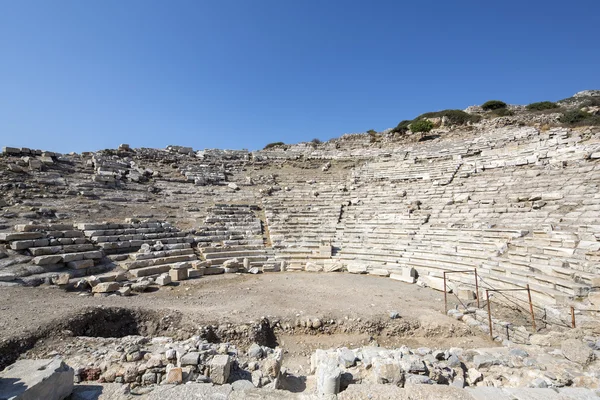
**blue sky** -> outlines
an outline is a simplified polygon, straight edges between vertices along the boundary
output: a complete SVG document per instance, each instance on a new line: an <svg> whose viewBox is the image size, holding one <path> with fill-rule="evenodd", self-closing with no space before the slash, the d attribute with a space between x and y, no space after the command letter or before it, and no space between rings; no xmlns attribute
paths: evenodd
<svg viewBox="0 0 600 400"><path fill-rule="evenodd" d="M584 89L600 89L600 49L597 32L600 1L480 1L450 1L218 0L211 1L93 0L0 0L0 144L65 152L116 148L121 142L136 147L163 147L174 144L203 148L260 148L272 141L291 143L317 138L325 140L347 133L384 129L428 111L476 105L493 98L519 104L564 98Z"/></svg>

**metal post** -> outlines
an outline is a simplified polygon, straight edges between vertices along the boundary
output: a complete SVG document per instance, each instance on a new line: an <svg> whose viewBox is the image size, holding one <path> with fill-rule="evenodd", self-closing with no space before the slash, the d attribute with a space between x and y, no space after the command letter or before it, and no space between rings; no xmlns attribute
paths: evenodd
<svg viewBox="0 0 600 400"><path fill-rule="evenodd" d="M486 290L487 307L488 311L488 319L490 335L491 339L493 340L492 322L491 311L489 296L489 290Z"/></svg>
<svg viewBox="0 0 600 400"><path fill-rule="evenodd" d="M446 281L446 272L443 272L443 281L444 297L445 311L445 315L447 315L447 298Z"/></svg>
<svg viewBox="0 0 600 400"><path fill-rule="evenodd" d="M527 284L527 289L529 304L532 321L533 331L536 332L536 326L534 313L531 295L529 284Z"/></svg>
<svg viewBox="0 0 600 400"><path fill-rule="evenodd" d="M576 328L575 315L575 311L573 306L570 307L571 312L571 316L572 328Z"/></svg>
<svg viewBox="0 0 600 400"><path fill-rule="evenodd" d="M480 307L480 300L478 282L478 277L477 268L474 269L475 279L476 294L477 300L477 304L478 310Z"/></svg>

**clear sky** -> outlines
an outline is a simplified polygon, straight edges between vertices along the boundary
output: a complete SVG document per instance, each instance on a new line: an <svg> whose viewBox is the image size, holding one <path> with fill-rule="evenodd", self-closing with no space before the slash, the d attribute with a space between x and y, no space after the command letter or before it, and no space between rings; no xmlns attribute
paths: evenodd
<svg viewBox="0 0 600 400"><path fill-rule="evenodd" d="M258 148L275 141L293 143L317 138L325 140L347 133L386 129L424 112L480 104L492 98L516 104L562 99L584 89L600 89L599 0L580 1L532 0L345 1L323 0L98 0L0 0L0 144L65 152L116 148L121 142L136 147L163 147L174 144L203 148Z"/></svg>

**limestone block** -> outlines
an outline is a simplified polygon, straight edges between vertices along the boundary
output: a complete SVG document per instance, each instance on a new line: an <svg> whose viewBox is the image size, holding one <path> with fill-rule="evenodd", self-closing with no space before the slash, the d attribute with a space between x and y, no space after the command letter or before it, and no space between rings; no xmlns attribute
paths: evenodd
<svg viewBox="0 0 600 400"><path fill-rule="evenodd" d="M334 364L330 362L324 362L318 365L316 370L317 380L317 395L324 396L332 395L336 395L340 390L341 370Z"/></svg>
<svg viewBox="0 0 600 400"><path fill-rule="evenodd" d="M60 263L63 259L62 255L47 255L43 256L39 256L32 259L32 262L37 265L44 265L55 264Z"/></svg>
<svg viewBox="0 0 600 400"><path fill-rule="evenodd" d="M160 276L156 278L156 283L161 286L164 286L169 284L172 282L171 278L169 274L161 274Z"/></svg>
<svg viewBox="0 0 600 400"><path fill-rule="evenodd" d="M33 400L41 399L48 400L61 400L67 397L72 393L74 384L74 370L67 365L59 358L53 359L25 360L19 360L5 369L0 374L0 396L4 399Z"/></svg>
<svg viewBox="0 0 600 400"><path fill-rule="evenodd" d="M547 201L550 200L560 200L564 197L562 193L557 192L553 192L551 193L543 193L541 197L543 198L541 199Z"/></svg>
<svg viewBox="0 0 600 400"><path fill-rule="evenodd" d="M344 267L344 266L341 261L335 260L324 260L324 269L323 267L324 272L338 272L343 271Z"/></svg>
<svg viewBox="0 0 600 400"><path fill-rule="evenodd" d="M110 293L118 291L120 289L120 285L118 283L114 282L103 282L105 283L100 283L93 287L92 292L95 293Z"/></svg>
<svg viewBox="0 0 600 400"><path fill-rule="evenodd" d="M373 372L376 383L385 384L392 384L398 386L403 386L405 378L404 372L396 360L380 358L378 357L373 360Z"/></svg>
<svg viewBox="0 0 600 400"><path fill-rule="evenodd" d="M62 255L62 260L67 263L75 261L83 260L85 258L84 257L83 253L68 253Z"/></svg>
<svg viewBox="0 0 600 400"><path fill-rule="evenodd" d="M348 264L347 267L348 272L354 274L366 274L367 272L367 266L365 265Z"/></svg>
<svg viewBox="0 0 600 400"><path fill-rule="evenodd" d="M213 383L221 385L226 383L229 377L231 365L229 364L231 363L229 355L215 355L211 361L209 366L210 368L210 377Z"/></svg>
<svg viewBox="0 0 600 400"><path fill-rule="evenodd" d="M186 270L187 272L187 279L191 279L198 278L202 276L203 276L203 270L201 269L193 269L191 268Z"/></svg>
<svg viewBox="0 0 600 400"><path fill-rule="evenodd" d="M7 167L9 171L16 172L24 172L24 170L21 166L14 164L9 164Z"/></svg>
<svg viewBox="0 0 600 400"><path fill-rule="evenodd" d="M165 381L166 384L181 384L183 380L182 368L180 367L173 367L168 370Z"/></svg>
<svg viewBox="0 0 600 400"><path fill-rule="evenodd" d="M67 266L72 269L83 269L91 267L95 266L94 265L94 261L92 260L79 260L77 261L67 262Z"/></svg>
<svg viewBox="0 0 600 400"><path fill-rule="evenodd" d="M459 298L465 300L475 300L476 298L476 292L468 288L463 287L459 287L456 291Z"/></svg>
<svg viewBox="0 0 600 400"><path fill-rule="evenodd" d="M30 159L29 162L29 169L32 170L38 170L38 171L42 169L42 163L40 160L34 159Z"/></svg>
<svg viewBox="0 0 600 400"><path fill-rule="evenodd" d="M39 232L20 232L14 233L8 232L10 233L0 233L0 242L12 241L21 240L26 240L39 239L43 237L43 234Z"/></svg>
<svg viewBox="0 0 600 400"><path fill-rule="evenodd" d="M441 291L445 291L444 290L443 278L436 277L432 276L421 276L419 279L423 282L429 287L435 290ZM449 293L451 293L453 288L451 284L447 281L446 290Z"/></svg>
<svg viewBox="0 0 600 400"><path fill-rule="evenodd" d="M561 347L563 354L568 360L578 363L582 365L586 365L593 360L594 354L591 348L586 344L580 340L574 339L568 339L562 342Z"/></svg>
<svg viewBox="0 0 600 400"><path fill-rule="evenodd" d="M390 272L386 269L380 268L375 268L368 272L370 276L371 275L386 277L390 276Z"/></svg>
<svg viewBox="0 0 600 400"><path fill-rule="evenodd" d="M391 279L409 283L414 284L416 281L416 274L417 276L415 269L411 267L403 267L401 271L401 273L393 273L389 275Z"/></svg>
<svg viewBox="0 0 600 400"><path fill-rule="evenodd" d="M3 152L4 154L15 155L20 155L21 152L19 148L7 147L3 147Z"/></svg>
<svg viewBox="0 0 600 400"><path fill-rule="evenodd" d="M221 267L208 267L203 269L205 270L203 271L204 275L208 276L211 275L223 274L224 273L224 269Z"/></svg>
<svg viewBox="0 0 600 400"><path fill-rule="evenodd" d="M200 361L200 353L198 352L189 352L182 356L179 362L181 366L196 365L198 365Z"/></svg>
<svg viewBox="0 0 600 400"><path fill-rule="evenodd" d="M173 266L169 271L169 275L172 281L179 281L186 280L188 276L187 269L186 267L181 267Z"/></svg>
<svg viewBox="0 0 600 400"><path fill-rule="evenodd" d="M322 266L312 262L308 261L305 266L305 271L310 272L319 272L323 271L323 267Z"/></svg>

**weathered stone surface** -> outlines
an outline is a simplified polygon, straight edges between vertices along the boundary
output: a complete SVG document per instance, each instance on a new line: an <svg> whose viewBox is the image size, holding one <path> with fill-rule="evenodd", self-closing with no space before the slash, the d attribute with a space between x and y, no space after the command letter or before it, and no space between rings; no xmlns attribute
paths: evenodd
<svg viewBox="0 0 600 400"><path fill-rule="evenodd" d="M366 274L367 272L367 267L366 265L362 265L350 264L346 267L348 272L354 274Z"/></svg>
<svg viewBox="0 0 600 400"><path fill-rule="evenodd" d="M182 367L173 367L169 369L168 370L165 381L166 384L181 384L183 381Z"/></svg>
<svg viewBox="0 0 600 400"><path fill-rule="evenodd" d="M330 362L323 362L319 364L316 370L317 388L317 395L323 396L332 395L339 393L340 389L340 385L341 371L334 363Z"/></svg>
<svg viewBox="0 0 600 400"><path fill-rule="evenodd" d="M375 377L375 382L382 384L390 384L398 386L404 386L405 377L404 373L398 362L394 360L389 359L375 358L373 361L373 373Z"/></svg>
<svg viewBox="0 0 600 400"><path fill-rule="evenodd" d="M210 363L210 378L213 383L220 385L227 383L229 377L231 365L230 364L231 361L229 355L217 355L213 357Z"/></svg>
<svg viewBox="0 0 600 400"><path fill-rule="evenodd" d="M181 366L192 365L197 365L199 364L200 354L199 352L190 352L182 356L180 362Z"/></svg>
<svg viewBox="0 0 600 400"><path fill-rule="evenodd" d="M247 380L236 380L238 381L234 381L231 385L233 391L245 391L250 390L255 388L255 386L251 381Z"/></svg>
<svg viewBox="0 0 600 400"><path fill-rule="evenodd" d="M62 262L63 258L61 255L48 255L44 256L40 256L33 258L32 262L37 265L41 265L56 264Z"/></svg>
<svg viewBox="0 0 600 400"><path fill-rule="evenodd" d="M156 283L161 286L164 286L170 284L172 281L170 275L165 274L161 274L160 276L156 278Z"/></svg>
<svg viewBox="0 0 600 400"><path fill-rule="evenodd" d="M118 291L120 289L120 285L118 283L114 282L103 282L105 283L100 283L93 287L92 292L95 293L110 293Z"/></svg>
<svg viewBox="0 0 600 400"><path fill-rule="evenodd" d="M73 389L74 370L64 363L61 359L56 358L54 359L26 360L19 360L5 369L0 374L0 399L31 400L61 400L70 395Z"/></svg>
<svg viewBox="0 0 600 400"><path fill-rule="evenodd" d="M591 348L580 340L574 339L567 339L562 343L561 348L563 355L569 360L577 363L582 365L586 365L593 360L594 353Z"/></svg>

